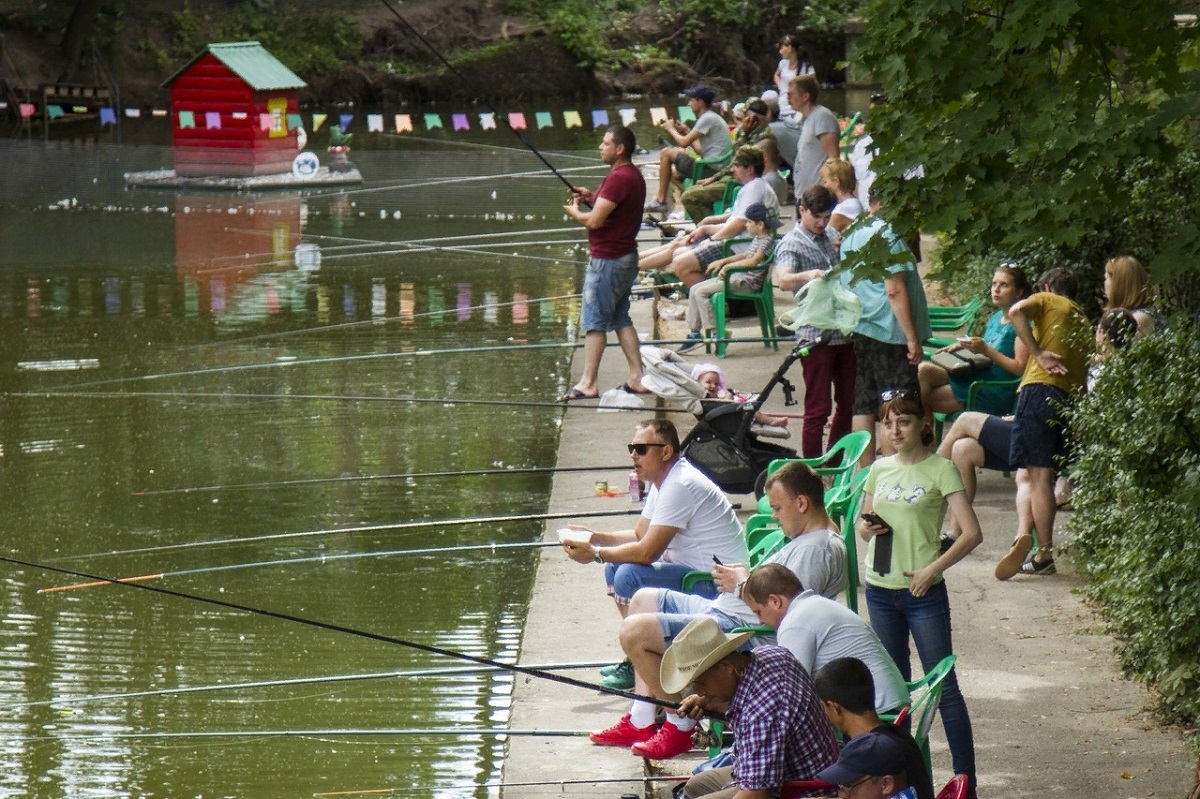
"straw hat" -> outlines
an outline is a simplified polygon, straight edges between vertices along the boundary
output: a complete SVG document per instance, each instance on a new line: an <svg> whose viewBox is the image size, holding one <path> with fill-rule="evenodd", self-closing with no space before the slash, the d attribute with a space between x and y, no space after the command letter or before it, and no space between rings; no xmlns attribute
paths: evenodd
<svg viewBox="0 0 1200 799"><path fill-rule="evenodd" d="M705 616L691 622L681 631L672 644L664 653L660 669L661 686L669 693L679 693L695 678L708 670L720 660L740 647L752 637L754 633L727 634L721 631L713 617Z"/></svg>

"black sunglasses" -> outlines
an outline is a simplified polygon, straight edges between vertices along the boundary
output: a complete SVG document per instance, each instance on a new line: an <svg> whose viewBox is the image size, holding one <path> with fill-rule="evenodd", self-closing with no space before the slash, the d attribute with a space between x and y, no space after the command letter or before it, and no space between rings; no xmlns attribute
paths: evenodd
<svg viewBox="0 0 1200 799"><path fill-rule="evenodd" d="M627 446L630 454L636 454L640 456L645 456L651 447L664 447L669 445L662 443L638 443L636 444L628 444Z"/></svg>
<svg viewBox="0 0 1200 799"><path fill-rule="evenodd" d="M902 399L919 400L919 393L908 389L885 389L880 394L880 398L882 402L888 402L895 399Z"/></svg>

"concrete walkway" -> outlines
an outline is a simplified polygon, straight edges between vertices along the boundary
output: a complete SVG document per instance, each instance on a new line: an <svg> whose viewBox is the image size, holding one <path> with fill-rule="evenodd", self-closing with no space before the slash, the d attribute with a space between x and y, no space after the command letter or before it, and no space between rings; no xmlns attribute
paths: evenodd
<svg viewBox="0 0 1200 799"><path fill-rule="evenodd" d="M979 549L947 574L954 619L959 678L973 720L981 797L1183 797L1192 783L1192 765L1178 731L1162 729L1145 710L1151 698L1144 687L1121 679L1112 653L1113 643L1075 591L1082 586L1068 557L1059 557L1056 577L1018 577L1004 584L993 578L994 563L1007 551L1015 525L1012 479L984 471L975 505L986 537ZM541 556L520 658L526 664L620 658L617 611L605 596L600 566L571 563L559 549L547 548ZM542 786L513 786L502 793L508 799L551 797L616 799L627 793L651 797L656 786L639 784L649 765L623 749L595 746L581 736L511 738L504 770L504 783L549 782ZM598 730L615 722L627 709L626 701L544 680L522 678L515 687L510 725L515 729ZM599 413L574 404L564 417L558 464L568 466L621 462L636 421L651 414ZM625 489L626 474L561 473L555 479L549 510L579 507L606 510L630 507L628 498L596 498L594 481L605 478L613 488ZM784 356L755 343L733 344L722 365L732 386L747 392L761 388ZM951 777L948 748L939 722L931 734L935 786ZM615 386L625 379L624 362L617 348L609 348L602 363L601 386ZM663 764L661 774L684 774L703 759L699 751ZM652 302L634 303L636 325L643 334L652 332ZM758 335L754 318L735 321L735 330L747 337ZM801 407L783 408L782 391L775 391L766 409L798 413ZM695 420L687 414L670 414L683 434ZM601 518L591 525L604 530L633 526ZM667 323L659 335L681 338L679 323ZM1059 542L1068 541L1065 513L1059 519ZM730 497L746 510L753 506L753 496ZM599 679L595 672L570 672L583 680ZM558 523L547 524L546 539L554 539ZM789 443L798 447L799 419ZM800 370L793 368L792 381L802 387ZM790 298L777 293L777 303L787 308ZM659 784L657 796L666 796L668 788ZM588 780L632 780L591 784Z"/></svg>

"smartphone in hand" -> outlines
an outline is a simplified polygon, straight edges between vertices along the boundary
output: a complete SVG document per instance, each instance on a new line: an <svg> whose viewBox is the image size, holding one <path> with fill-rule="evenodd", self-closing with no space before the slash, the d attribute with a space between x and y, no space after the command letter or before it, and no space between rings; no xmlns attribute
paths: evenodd
<svg viewBox="0 0 1200 799"><path fill-rule="evenodd" d="M723 566L724 565L717 555L713 554L712 557L714 564Z"/></svg>
<svg viewBox="0 0 1200 799"><path fill-rule="evenodd" d="M861 518L865 521L874 525L885 527L889 533L892 531L890 525L881 517L875 513L862 513Z"/></svg>

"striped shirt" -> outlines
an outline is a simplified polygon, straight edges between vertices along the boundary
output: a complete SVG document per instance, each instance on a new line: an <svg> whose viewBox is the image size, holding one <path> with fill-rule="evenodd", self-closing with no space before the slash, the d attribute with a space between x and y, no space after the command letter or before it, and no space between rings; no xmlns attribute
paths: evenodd
<svg viewBox="0 0 1200 799"><path fill-rule="evenodd" d="M749 655L749 664L735 692L727 713L728 720L735 731L733 776L736 783L744 790L777 790L785 780L815 779L816 774L837 760L838 748L832 729L818 700L809 675L791 653L782 647L768 645L755 648Z"/></svg>

